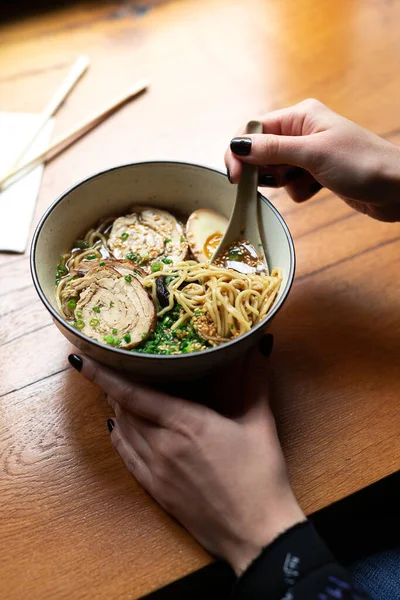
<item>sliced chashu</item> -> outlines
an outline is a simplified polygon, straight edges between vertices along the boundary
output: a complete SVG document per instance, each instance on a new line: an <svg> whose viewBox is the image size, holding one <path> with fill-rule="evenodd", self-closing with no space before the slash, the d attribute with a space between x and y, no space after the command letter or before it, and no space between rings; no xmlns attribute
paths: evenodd
<svg viewBox="0 0 400 600"><path fill-rule="evenodd" d="M135 211L128 215L115 219L107 243L109 250L115 258L120 259L130 256L136 257L133 260L149 273L151 263L157 260L165 259L175 264L184 260L188 253L188 245L182 224L168 212L159 209L148 207L135 207Z"/></svg>
<svg viewBox="0 0 400 600"><path fill-rule="evenodd" d="M71 271L71 275L82 277L88 273L92 269L99 266L99 265L112 267L122 275L133 275L139 278L139 280L146 277L147 273L141 268L136 265L131 261L127 260L107 259L103 259L100 261L87 261L83 260L78 266Z"/></svg>
<svg viewBox="0 0 400 600"><path fill-rule="evenodd" d="M76 298L76 305L73 312L76 327L87 336L100 342L105 343L124 349L131 349L147 338L156 325L156 312L153 302L137 277L129 275L125 277L108 265L91 268L85 276L72 281L62 292L62 306L66 315L71 312L68 308L68 301L72 298Z"/></svg>

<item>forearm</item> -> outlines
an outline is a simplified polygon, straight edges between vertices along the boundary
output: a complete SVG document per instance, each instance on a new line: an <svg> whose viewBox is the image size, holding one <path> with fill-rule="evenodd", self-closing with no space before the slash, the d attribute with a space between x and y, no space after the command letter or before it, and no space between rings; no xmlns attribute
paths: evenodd
<svg viewBox="0 0 400 600"><path fill-rule="evenodd" d="M340 598L348 600L367 600L368 596L356 588L347 571L336 562L333 556L315 530L310 522L306 521L295 525L277 538L257 557L239 579L233 592L232 600L265 600L268 596L268 600L330 600L336 598Z"/></svg>

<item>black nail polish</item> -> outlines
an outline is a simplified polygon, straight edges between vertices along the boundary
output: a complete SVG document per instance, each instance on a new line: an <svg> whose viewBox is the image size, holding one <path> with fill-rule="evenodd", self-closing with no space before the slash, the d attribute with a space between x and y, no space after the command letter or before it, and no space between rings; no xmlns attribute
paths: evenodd
<svg viewBox="0 0 400 600"><path fill-rule="evenodd" d="M251 152L252 144L252 140L249 138L244 138L238 137L232 139L230 145L231 151L235 154L242 156L248 156Z"/></svg>
<svg viewBox="0 0 400 600"><path fill-rule="evenodd" d="M107 422L107 426L110 433L113 431L114 427L114 421L112 419L108 419Z"/></svg>
<svg viewBox="0 0 400 600"><path fill-rule="evenodd" d="M315 194L322 189L323 186L318 182L316 181L312 183L310 187L310 192L311 194Z"/></svg>
<svg viewBox="0 0 400 600"><path fill-rule="evenodd" d="M76 354L72 354L68 356L68 360L72 367L78 371L79 373L82 369L83 363L81 358L77 355Z"/></svg>
<svg viewBox="0 0 400 600"><path fill-rule="evenodd" d="M303 176L305 172L303 168L297 167L291 167L286 173L286 180L290 182L294 181L298 179L302 176Z"/></svg>
<svg viewBox="0 0 400 600"><path fill-rule="evenodd" d="M259 177L259 185L269 187L276 187L277 183L276 179L273 175L267 174L261 174Z"/></svg>
<svg viewBox="0 0 400 600"><path fill-rule="evenodd" d="M259 347L260 351L265 357L269 357L272 351L274 342L274 337L272 334L268 334L263 336L264 337L260 340Z"/></svg>
<svg viewBox="0 0 400 600"><path fill-rule="evenodd" d="M227 177L230 183L232 183L231 180L231 176L229 168L227 168Z"/></svg>

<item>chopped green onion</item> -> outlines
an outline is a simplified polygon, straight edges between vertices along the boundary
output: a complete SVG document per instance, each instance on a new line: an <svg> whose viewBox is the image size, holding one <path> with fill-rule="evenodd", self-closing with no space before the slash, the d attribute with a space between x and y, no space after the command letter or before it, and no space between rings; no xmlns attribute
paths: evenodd
<svg viewBox="0 0 400 600"><path fill-rule="evenodd" d="M234 325L232 322L230 325L231 330L232 329L234 329Z"/></svg>
<svg viewBox="0 0 400 600"><path fill-rule="evenodd" d="M124 341L127 343L127 344L131 342L131 337L130 333L128 333L123 336Z"/></svg>
<svg viewBox="0 0 400 600"><path fill-rule="evenodd" d="M73 323L73 326L77 329L83 329L85 326L85 324L83 320L79 319Z"/></svg>
<svg viewBox="0 0 400 600"><path fill-rule="evenodd" d="M203 314L202 311L198 310L194 312L194 315L197 316L201 316Z"/></svg>
<svg viewBox="0 0 400 600"><path fill-rule="evenodd" d="M171 239L166 239L164 240L165 244L172 242L171 241Z"/></svg>
<svg viewBox="0 0 400 600"><path fill-rule="evenodd" d="M116 329L112 329L112 334L116 335L118 332L118 330Z"/></svg>
<svg viewBox="0 0 400 600"><path fill-rule="evenodd" d="M75 312L76 316L76 317L81 318L82 316L82 311L79 310Z"/></svg>
<svg viewBox="0 0 400 600"><path fill-rule="evenodd" d="M115 339L114 337L114 344L117 348L118 347L121 345L121 339L116 337Z"/></svg>
<svg viewBox="0 0 400 600"><path fill-rule="evenodd" d="M194 349L193 345L189 343L183 348L182 349L183 353L190 353L194 351Z"/></svg>
<svg viewBox="0 0 400 600"><path fill-rule="evenodd" d="M115 304L113 301L110 301L110 308L113 308Z"/></svg>
<svg viewBox="0 0 400 600"><path fill-rule="evenodd" d="M235 252L231 252L233 253L229 254L228 259L234 261L234 260L239 261L241 261L242 257L239 253Z"/></svg>
<svg viewBox="0 0 400 600"><path fill-rule="evenodd" d="M173 260L168 258L162 258L161 261L165 264L172 264L173 262Z"/></svg>
<svg viewBox="0 0 400 600"><path fill-rule="evenodd" d="M77 298L71 298L67 303L68 308L72 311L74 311L76 307L77 303Z"/></svg>
<svg viewBox="0 0 400 600"><path fill-rule="evenodd" d="M85 249L89 248L89 243L85 240L76 240L73 244L73 248Z"/></svg>
<svg viewBox="0 0 400 600"><path fill-rule="evenodd" d="M125 275L124 278L126 281L130 283L132 280L132 279L131 275Z"/></svg>
<svg viewBox="0 0 400 600"><path fill-rule="evenodd" d="M68 270L66 266L60 263L60 264L57 265L57 272L58 272L63 275L67 274Z"/></svg>
<svg viewBox="0 0 400 600"><path fill-rule="evenodd" d="M91 254L87 255L85 259L88 260L96 260L94 259L98 258L96 254Z"/></svg>
<svg viewBox="0 0 400 600"><path fill-rule="evenodd" d="M99 325L100 321L98 319L94 318L93 318L89 321L89 325L92 327L95 327Z"/></svg>
<svg viewBox="0 0 400 600"><path fill-rule="evenodd" d="M130 253L126 254L126 259L133 261L136 261L137 259L137 254L133 253Z"/></svg>
<svg viewBox="0 0 400 600"><path fill-rule="evenodd" d="M151 266L151 271L153 272L157 272L161 270L162 270L163 266L158 262L154 262Z"/></svg>
<svg viewBox="0 0 400 600"><path fill-rule="evenodd" d="M122 233L120 237L121 237L122 240L127 240L129 236L129 233L125 232L123 233Z"/></svg>
<svg viewBox="0 0 400 600"><path fill-rule="evenodd" d="M261 243L258 244L259 247L263 247L263 244Z"/></svg>
<svg viewBox="0 0 400 600"><path fill-rule="evenodd" d="M184 243L185 242L185 238L186 237L182 236L180 238L180 243Z"/></svg>
<svg viewBox="0 0 400 600"><path fill-rule="evenodd" d="M92 308L93 311L97 313L100 313L100 307L96 306Z"/></svg>
<svg viewBox="0 0 400 600"><path fill-rule="evenodd" d="M113 345L115 341L113 336L111 335L107 335L103 338L106 343L110 345Z"/></svg>
<svg viewBox="0 0 400 600"><path fill-rule="evenodd" d="M99 263L99 266L105 266L105 262L103 261Z"/></svg>
<svg viewBox="0 0 400 600"><path fill-rule="evenodd" d="M146 332L143 332L141 336L143 340L146 336Z"/></svg>

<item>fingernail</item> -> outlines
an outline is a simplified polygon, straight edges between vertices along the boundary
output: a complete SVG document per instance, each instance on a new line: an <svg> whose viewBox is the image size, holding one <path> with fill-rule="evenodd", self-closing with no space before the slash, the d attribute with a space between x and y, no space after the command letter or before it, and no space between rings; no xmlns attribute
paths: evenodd
<svg viewBox="0 0 400 600"><path fill-rule="evenodd" d="M305 173L304 169L303 169L299 167L294 167L287 170L286 175L286 180L290 182L294 181L300 178Z"/></svg>
<svg viewBox="0 0 400 600"><path fill-rule="evenodd" d="M276 179L273 175L267 174L263 174L259 176L259 185L263 186L272 187L276 187L277 183Z"/></svg>
<svg viewBox="0 0 400 600"><path fill-rule="evenodd" d="M77 355L76 354L72 354L68 356L68 360L72 367L78 371L79 373L82 369L83 363L81 358Z"/></svg>
<svg viewBox="0 0 400 600"><path fill-rule="evenodd" d="M112 432L114 428L114 421L112 419L108 419L107 422L107 426L110 433L112 433Z"/></svg>
<svg viewBox="0 0 400 600"><path fill-rule="evenodd" d="M316 181L312 183L310 187L310 192L313 194L315 194L322 189L323 186L318 182Z"/></svg>
<svg viewBox="0 0 400 600"><path fill-rule="evenodd" d="M269 357L272 351L274 342L274 337L272 334L268 334L263 336L264 337L260 340L259 347L260 351L265 357Z"/></svg>
<svg viewBox="0 0 400 600"><path fill-rule="evenodd" d="M231 176L229 168L227 168L227 177L230 183L232 183L231 180Z"/></svg>
<svg viewBox="0 0 400 600"><path fill-rule="evenodd" d="M236 154L240 156L247 156L250 154L252 146L252 140L249 138L244 138L238 137L232 139L230 145L231 151Z"/></svg>

